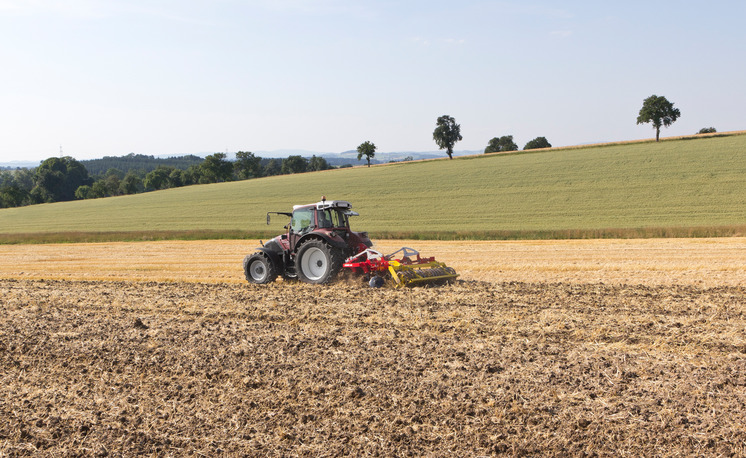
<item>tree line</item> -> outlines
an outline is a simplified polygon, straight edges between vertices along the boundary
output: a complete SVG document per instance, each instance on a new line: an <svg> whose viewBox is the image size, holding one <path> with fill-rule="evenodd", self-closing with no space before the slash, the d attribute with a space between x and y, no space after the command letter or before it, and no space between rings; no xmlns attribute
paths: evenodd
<svg viewBox="0 0 746 458"><path fill-rule="evenodd" d="M637 119L637 125L651 123L656 133L656 142L659 141L661 127L668 127L681 116L680 110L662 96L653 95L643 100L643 105L639 112ZM440 149L445 149L448 155L452 159L453 148L456 142L463 140L460 131L460 125L456 123L454 118L444 114L436 120L436 128L433 133L433 138ZM485 154L500 152L517 151L519 146L514 142L512 134L499 137L492 137L484 151ZM545 137L537 137L527 142L523 149L528 150L542 148L548 148L552 146ZM697 134L715 133L716 129L711 126L700 130Z"/></svg>
<svg viewBox="0 0 746 458"><path fill-rule="evenodd" d="M462 140L463 138L460 132L460 126L452 116L444 115L437 118L436 127L433 133L433 139L440 149L444 149L451 160L455 143ZM489 140L488 144L484 151L485 154L499 152L514 151L518 150L518 146L513 140L513 135L507 135L500 137L495 137ZM552 146L545 137L537 137L524 145L524 150L543 148L548 148Z"/></svg>
<svg viewBox="0 0 746 458"><path fill-rule="evenodd" d="M225 153L214 153L193 164L195 156L186 156L182 158L173 158L175 163L179 160L193 163L184 169L169 165L162 165L152 168L153 156L132 155L124 156L119 168L111 167L102 173L91 174L84 163L68 156L48 158L35 168L0 171L0 208L16 207L36 204L126 195L185 186L251 179L267 176L333 169L323 157L313 156L309 159L298 155L285 158L262 158L250 152L238 151L235 161L229 161ZM116 158L107 157L105 163L111 165L117 164ZM130 164L139 164L137 168L130 168Z"/></svg>

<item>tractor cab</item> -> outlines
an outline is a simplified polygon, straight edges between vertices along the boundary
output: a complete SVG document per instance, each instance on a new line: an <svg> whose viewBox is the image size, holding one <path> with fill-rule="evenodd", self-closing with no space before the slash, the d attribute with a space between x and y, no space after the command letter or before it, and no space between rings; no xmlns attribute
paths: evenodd
<svg viewBox="0 0 746 458"><path fill-rule="evenodd" d="M352 232L350 228L349 216L358 216L358 213L351 210L351 204L346 201L329 201L323 200L315 204L294 206L287 234L288 245L289 251L295 251L299 242L309 234L313 234L332 242L336 241L339 246L348 246Z"/></svg>
<svg viewBox="0 0 746 458"><path fill-rule="evenodd" d="M358 216L358 213L351 210L351 203L344 201L323 201L316 204L294 206L289 229L296 233L302 233L310 230L319 229L336 229L346 231L350 231L349 216Z"/></svg>
<svg viewBox="0 0 746 458"><path fill-rule="evenodd" d="M351 210L351 204L346 201L329 201L323 200L315 204L299 205L294 206L292 212L268 212L267 217L267 224L270 224L270 214L276 214L290 217L290 221L285 227L287 233L275 238L281 244L284 250L294 252L298 241L312 232L325 238L340 238L346 241L351 233L349 216L360 216L357 212Z"/></svg>

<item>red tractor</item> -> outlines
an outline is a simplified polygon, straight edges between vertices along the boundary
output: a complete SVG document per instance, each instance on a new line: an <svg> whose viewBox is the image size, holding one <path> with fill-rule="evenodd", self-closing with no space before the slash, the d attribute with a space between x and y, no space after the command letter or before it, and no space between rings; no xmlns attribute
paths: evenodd
<svg viewBox="0 0 746 458"><path fill-rule="evenodd" d="M286 279L297 278L307 283L327 283L335 278L347 258L371 247L372 243L366 232L355 232L350 229L349 217L358 215L347 201L328 201L323 198L319 203L294 206L293 212L268 212L266 224L270 224L270 214L277 214L291 217L290 223L286 225L287 233L278 236L267 242L252 255L246 256L244 263L245 276L249 282L260 284L273 282L279 274Z"/></svg>
<svg viewBox="0 0 746 458"><path fill-rule="evenodd" d="M372 243L366 232L355 232L350 229L349 217L358 215L347 201L328 201L323 197L319 203L294 206L292 212L267 212L267 224L270 224L270 214L283 215L292 218L286 227L287 233L278 236L265 243L254 254L246 256L243 263L245 276L249 282L257 284L271 283L280 275L285 279L298 279L307 283L319 284L333 281L343 267L354 273L373 278L370 286L379 285L388 277L396 287L424 283L439 283L453 280L457 275L453 269L430 258L421 258L417 251L406 247L386 256L372 248ZM401 252L399 260L394 257Z"/></svg>

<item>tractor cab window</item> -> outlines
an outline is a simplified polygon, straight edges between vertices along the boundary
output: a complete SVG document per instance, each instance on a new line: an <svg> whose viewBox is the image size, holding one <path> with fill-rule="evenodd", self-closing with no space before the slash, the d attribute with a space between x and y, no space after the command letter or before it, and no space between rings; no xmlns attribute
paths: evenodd
<svg viewBox="0 0 746 458"><path fill-rule="evenodd" d="M306 209L299 209L294 211L291 220L291 227L292 231L298 233L308 228L312 224L313 218L313 208L308 208Z"/></svg>
<svg viewBox="0 0 746 458"><path fill-rule="evenodd" d="M319 210L317 214L319 228L339 228L346 227L344 215L340 211L331 209L327 209L325 210Z"/></svg>

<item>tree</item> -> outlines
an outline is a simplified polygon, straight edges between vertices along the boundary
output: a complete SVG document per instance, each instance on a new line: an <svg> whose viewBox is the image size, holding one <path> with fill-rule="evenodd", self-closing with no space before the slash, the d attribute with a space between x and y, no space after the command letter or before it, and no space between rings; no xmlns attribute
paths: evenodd
<svg viewBox="0 0 746 458"><path fill-rule="evenodd" d="M200 165L191 165L186 169L184 179L186 185L190 185L200 183L201 179L202 169Z"/></svg>
<svg viewBox="0 0 746 458"><path fill-rule="evenodd" d="M14 178L12 173L6 170L7 171L4 171L0 172L0 187L12 186L14 183Z"/></svg>
<svg viewBox="0 0 746 458"><path fill-rule="evenodd" d="M87 198L101 198L109 196L109 190L105 180L99 180L94 182L89 193ZM82 187L77 188L80 190Z"/></svg>
<svg viewBox="0 0 746 458"><path fill-rule="evenodd" d="M282 160L281 171L282 174L287 174L302 173L307 171L308 163L306 159L301 156L297 155L291 156L287 158Z"/></svg>
<svg viewBox="0 0 746 458"><path fill-rule="evenodd" d="M211 155L208 155L200 166L201 174L200 183L214 183L218 182L229 181L232 179L233 171L233 164L226 160L226 153L216 153Z"/></svg>
<svg viewBox="0 0 746 458"><path fill-rule="evenodd" d="M489 142L484 152L485 154L499 152L514 151L518 150L518 146L513 140L512 134L507 136L497 137L492 138Z"/></svg>
<svg viewBox="0 0 746 458"><path fill-rule="evenodd" d="M440 149L446 149L449 159L452 159L453 149L455 143L463 139L460 133L460 125L456 123L454 118L447 115L443 115L438 118L436 122L436 128L433 133L433 138Z"/></svg>
<svg viewBox="0 0 746 458"><path fill-rule="evenodd" d="M370 163L371 159L375 156L376 147L373 143L369 141L365 141L364 143L360 144L357 148L358 155L357 156L357 160L360 161L364 155L366 158L368 167L370 167Z"/></svg>
<svg viewBox="0 0 746 458"><path fill-rule="evenodd" d="M76 199L81 200L89 199L93 197L92 194L92 187L88 185L79 186L75 193L75 195Z"/></svg>
<svg viewBox="0 0 746 458"><path fill-rule="evenodd" d="M3 186L0 190L0 208L18 207L27 204L29 197L29 192L15 185L10 185L8 186Z"/></svg>
<svg viewBox="0 0 746 458"><path fill-rule="evenodd" d="M244 179L257 178L261 176L261 157L257 157L251 152L246 152L240 151L236 153L236 160L234 164L234 168L237 176L240 179Z"/></svg>
<svg viewBox="0 0 746 458"><path fill-rule="evenodd" d="M316 171L327 170L331 168L328 163L326 159L320 156L313 155L311 159L309 160L308 165L308 171Z"/></svg>
<svg viewBox="0 0 746 458"><path fill-rule="evenodd" d="M21 168L23 169L16 170L13 174L13 184L24 190L29 191L34 187L34 182L35 170L27 168Z"/></svg>
<svg viewBox="0 0 746 458"><path fill-rule="evenodd" d="M269 159L263 169L263 176L273 176L281 174L281 165L279 159Z"/></svg>
<svg viewBox="0 0 746 458"><path fill-rule="evenodd" d="M524 150L536 149L543 148L549 148L552 146L545 137L537 137L530 141L524 146Z"/></svg>
<svg viewBox="0 0 746 458"><path fill-rule="evenodd" d="M106 177L115 176L120 180L125 176L124 172L119 169L115 168L110 168L106 171L105 175Z"/></svg>
<svg viewBox="0 0 746 458"><path fill-rule="evenodd" d="M183 170L176 168L169 173L168 180L168 188L174 188L181 187L185 186L186 174Z"/></svg>
<svg viewBox="0 0 746 458"><path fill-rule="evenodd" d="M656 131L656 142L659 141L660 130L661 126L668 127L680 117L680 109L674 108L674 104L668 101L665 97L661 96L652 95L643 101L643 105L639 113L637 120L637 124L652 123L653 127Z"/></svg>
<svg viewBox="0 0 746 458"><path fill-rule="evenodd" d="M84 166L78 161L71 157L54 157L44 160L36 170L34 176L34 186L32 193L39 202L50 202L69 201L75 199L75 192L79 186L86 185L91 185L93 180L89 176L88 172Z"/></svg>
<svg viewBox="0 0 746 458"><path fill-rule="evenodd" d="M142 191L143 187L142 179L135 173L130 171L123 178L120 183L120 193L127 195L134 194Z"/></svg>
<svg viewBox="0 0 746 458"><path fill-rule="evenodd" d="M144 186L146 190L159 190L168 188L169 183L168 179L172 169L165 167L158 167L158 168L148 173L145 177L143 181Z"/></svg>
<svg viewBox="0 0 746 458"><path fill-rule="evenodd" d="M703 128L699 130L698 134L704 134L715 133L717 132L715 128L714 127L710 127L708 128Z"/></svg>

